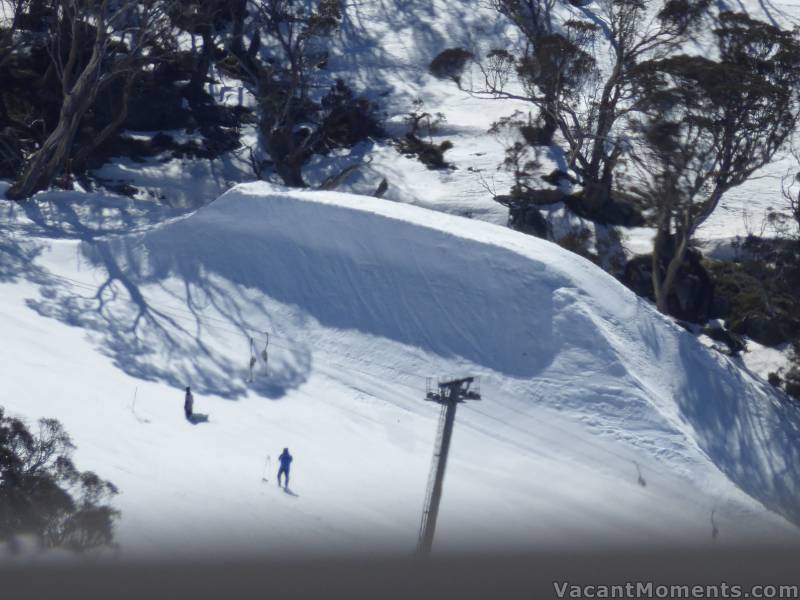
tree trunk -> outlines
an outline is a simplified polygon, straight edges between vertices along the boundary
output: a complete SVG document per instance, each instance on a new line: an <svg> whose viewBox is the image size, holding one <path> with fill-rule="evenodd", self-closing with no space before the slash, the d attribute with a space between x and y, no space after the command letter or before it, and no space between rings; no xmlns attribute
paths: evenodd
<svg viewBox="0 0 800 600"><path fill-rule="evenodd" d="M587 167L582 175L585 182L584 189L584 199L588 209L599 209L610 201L613 178L614 164L616 160L616 153L608 154L606 146L616 119L616 107L619 100L619 81L622 71L623 56L618 52L614 70L605 84L599 103L595 130L590 132L593 137L592 147Z"/></svg>
<svg viewBox="0 0 800 600"><path fill-rule="evenodd" d="M685 260L689 244L689 234L685 232L676 233L677 249L676 247L668 264L666 272L662 280L660 269L661 261L669 234L659 229L654 245L653 260L653 275L654 293L658 310L663 314L669 314L669 297L672 292L676 282L678 274Z"/></svg>
<svg viewBox="0 0 800 600"><path fill-rule="evenodd" d="M109 139L127 119L129 108L129 101L136 78L137 72L130 72L126 77L122 90L121 105L115 116L92 141L83 146L76 154L72 162L73 168L77 171L82 171L86 169L89 157L92 153Z"/></svg>
<svg viewBox="0 0 800 600"><path fill-rule="evenodd" d="M6 193L7 198L14 200L20 200L27 199L35 193L48 187L59 171L66 163L69 156L70 149L82 117L88 107L83 109L74 102L64 102L57 127L47 138L40 149L35 153L21 176Z"/></svg>
<svg viewBox="0 0 800 600"><path fill-rule="evenodd" d="M669 235L669 231L663 229L663 224L660 224L654 239L651 268L651 276L654 295L657 307L660 312L666 314L668 310L668 304L667 297L663 291L661 272L661 262L664 251Z"/></svg>
<svg viewBox="0 0 800 600"><path fill-rule="evenodd" d="M539 145L546 146L552 145L554 135L558 128L558 124L556 116L558 108L556 97L549 96L545 99L545 103L541 110L542 126L539 132L537 141Z"/></svg>
<svg viewBox="0 0 800 600"><path fill-rule="evenodd" d="M611 193L612 179L610 175L607 177L602 177L597 180L587 179L584 184L583 191L583 205L590 210L598 210L607 204L611 199Z"/></svg>
<svg viewBox="0 0 800 600"><path fill-rule="evenodd" d="M233 26L232 31L230 49L233 54L240 57L244 54L243 34L244 30L244 21L247 13L246 8L247 0L234 0L231 4L231 17Z"/></svg>
<svg viewBox="0 0 800 600"><path fill-rule="evenodd" d="M23 9L24 0L17 0L14 7L12 24L11 29L12 32L16 31L19 19L22 13Z"/></svg>
<svg viewBox="0 0 800 600"><path fill-rule="evenodd" d="M194 102L200 99L203 93L203 87L206 81L211 62L213 49L213 38L210 25L203 25L201 32L203 47L201 51L196 65L186 89L186 94L187 98L190 102Z"/></svg>
<svg viewBox="0 0 800 600"><path fill-rule="evenodd" d="M302 165L298 165L294 161L286 160L280 160L275 162L275 169L277 173L281 178L287 187L294 187L305 188L307 185L302 175Z"/></svg>
<svg viewBox="0 0 800 600"><path fill-rule="evenodd" d="M278 128L270 132L267 138L268 143L267 148L274 165L275 171L281 178L286 186L305 188L307 185L302 175L302 168L305 162L306 155L304 143L296 139L294 129L294 123L290 118Z"/></svg>
<svg viewBox="0 0 800 600"><path fill-rule="evenodd" d="M99 74L101 68L102 40L98 40L94 45L92 56L70 91L64 95L57 126L44 142L42 146L31 158L23 173L6 193L7 198L14 200L22 200L30 197L36 192L47 188L58 173L65 165L69 157L73 141L81 120L93 103L97 93Z"/></svg>

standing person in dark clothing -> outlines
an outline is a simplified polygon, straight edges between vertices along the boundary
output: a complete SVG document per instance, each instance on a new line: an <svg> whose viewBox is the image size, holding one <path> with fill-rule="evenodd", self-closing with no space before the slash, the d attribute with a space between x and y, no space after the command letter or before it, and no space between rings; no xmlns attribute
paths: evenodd
<svg viewBox="0 0 800 600"><path fill-rule="evenodd" d="M288 489L290 465L293 459L287 448L284 448L278 459L280 464L277 477L279 487L281 484L281 475L285 475L285 481L284 488Z"/></svg>
<svg viewBox="0 0 800 600"><path fill-rule="evenodd" d="M193 396L191 392L190 387L187 386L185 389L185 398L184 407L185 415L187 420L191 421L193 413Z"/></svg>

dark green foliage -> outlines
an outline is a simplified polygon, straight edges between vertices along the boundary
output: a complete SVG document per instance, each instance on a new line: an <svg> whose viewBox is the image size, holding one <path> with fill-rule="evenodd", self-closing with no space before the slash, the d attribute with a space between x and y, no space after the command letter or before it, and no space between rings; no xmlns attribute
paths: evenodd
<svg viewBox="0 0 800 600"><path fill-rule="evenodd" d="M438 144L418 138L413 134L407 133L404 138L398 141L398 148L400 152L406 155L415 157L430 169L435 170L450 168L451 166L444 158L444 153L453 147L452 143L447 140Z"/></svg>
<svg viewBox="0 0 800 600"><path fill-rule="evenodd" d="M795 366L791 367L786 374L784 384L784 389L787 394L800 401L800 358L796 354L795 359Z"/></svg>
<svg viewBox="0 0 800 600"><path fill-rule="evenodd" d="M791 230L787 232L784 228L784 224L787 220L779 213L773 213L771 216L774 222L782 229L784 234L800 239L800 170L794 172L791 171L787 173L782 182L782 193L787 203L789 211L794 222ZM800 169L800 148L794 148L793 153L796 163L796 168Z"/></svg>
<svg viewBox="0 0 800 600"><path fill-rule="evenodd" d="M698 23L708 9L710 2L706 1L688 0L667 0L658 15L659 20L666 25L674 28L678 30L690 30L694 25Z"/></svg>
<svg viewBox="0 0 800 600"><path fill-rule="evenodd" d="M50 64L45 45L33 37L27 38L28 42L23 45L18 41L12 43L11 30L0 30L0 177L12 179L21 172L27 155L31 154L44 139L43 123L57 120L60 103L60 93L55 78L46 76Z"/></svg>
<svg viewBox="0 0 800 600"><path fill-rule="evenodd" d="M541 177L544 182L557 187L565 183L568 184L572 184L576 183L576 179L568 173L559 169L555 169L548 174Z"/></svg>
<svg viewBox="0 0 800 600"><path fill-rule="evenodd" d="M562 237L557 240L558 245L599 265L599 259L597 255L591 252L590 248L592 233L588 228L582 227L574 229Z"/></svg>
<svg viewBox="0 0 800 600"><path fill-rule="evenodd" d="M196 0L173 0L168 6L167 12L171 21L175 27L201 37L207 27L216 32L222 30L230 19L231 14L228 8L229 0L204 0L200 3Z"/></svg>
<svg viewBox="0 0 800 600"><path fill-rule="evenodd" d="M179 69L177 63L168 65L163 65L153 73L139 77L133 88L129 112L125 127L133 131L154 131L179 129L189 126L191 122L191 109L185 105L181 91L177 85L178 81L187 77L187 72Z"/></svg>
<svg viewBox="0 0 800 600"><path fill-rule="evenodd" d="M335 148L350 148L361 142L373 137L383 136L383 132L378 122L375 105L366 98L356 96L343 80L339 79L322 99L320 103L321 125L322 134L320 143L316 151L322 153Z"/></svg>
<svg viewBox="0 0 800 600"><path fill-rule="evenodd" d="M719 316L725 318L729 329L744 335L763 345L774 346L800 339L800 295L796 294L800 286L800 248L797 242L786 240L772 240L750 237L742 244L740 262L727 262L707 261L722 312Z"/></svg>
<svg viewBox="0 0 800 600"><path fill-rule="evenodd" d="M667 270L652 281L658 310L670 312L668 300L695 233L716 209L725 193L746 181L756 170L769 163L795 129L800 111L797 94L800 84L800 40L796 32L785 31L741 14L721 13L718 19L719 25L714 31L719 52L718 59L697 56L679 55L641 63L633 69L634 92L643 116L634 126L644 144L631 157L639 166L645 194L655 213L654 261L661 262L669 255ZM774 337L774 332L761 329L762 320L751 326L760 328L761 336Z"/></svg>
<svg viewBox="0 0 800 600"><path fill-rule="evenodd" d="M593 15L576 16L557 28L552 25L556 0L494 0L495 8L516 26L525 41L521 55L516 57L504 49L490 52L483 68L486 84L486 93L494 97L526 100L538 107L537 124L524 134L528 143L537 146L551 146L558 132L566 145L567 166L583 189L583 194L575 199L581 202L585 211L594 211L614 201L616 169L630 145L629 132L625 131L625 116L638 100L630 88L637 63L666 55L681 44L701 24L710 4L710 0L664 0L654 19L652 3L641 0L598 0L592 10ZM506 89L512 70L523 85L524 95ZM579 7L583 2L571 2Z"/></svg>
<svg viewBox="0 0 800 600"><path fill-rule="evenodd" d="M166 25L159 21L148 34L148 58L132 66L133 79L126 95L125 77L116 78L111 85L100 86L90 109L80 119L69 154L62 167L62 175L82 174L88 169L95 169L114 156L146 157L168 150L174 150L173 155L215 158L222 152L238 147L239 126L249 117L248 109L216 106L202 89L210 63L223 57L224 53L217 47L217 41L229 25L232 14L228 3L216 1L201 4L185 1L165 4L170 25L203 37L199 51L181 51L167 32L157 29ZM58 120L63 100L61 83L57 75L56 60L48 48L53 45L54 26L44 3L23 3L12 45L10 31L0 29L0 176L11 179L20 175L29 159L45 140ZM123 114L115 130L152 131L183 128L202 133L202 143L165 148L156 143L150 144L141 143L119 136L116 131L102 136L104 130ZM79 55L84 64L90 52L91 27L84 25L87 45ZM128 51L121 46L118 56L125 57ZM69 176L55 181L69 185ZM142 68L142 63L152 63L152 68ZM63 43L69 45L69 37Z"/></svg>
<svg viewBox="0 0 800 600"><path fill-rule="evenodd" d="M716 290L713 281L703 263L699 252L690 250L677 273L675 283L667 298L668 313L679 319L693 323L704 323L710 318L717 316L714 312ZM654 301L655 297L653 289L653 255L640 255L633 258L625 265L622 277L622 282L639 295ZM670 256L673 250L669 249L658 262L659 273L663 274L668 267Z"/></svg>
<svg viewBox="0 0 800 600"><path fill-rule="evenodd" d="M136 77L159 61L164 39L171 36L163 10L166 0L145 0L141 2L82 2L78 0L63 0L59 2L14 2L12 61L1 61L6 69L0 79L9 79L15 94L23 97L34 109L22 123L18 123L20 149L26 164L6 193L7 198L21 201L57 182L69 186L74 172L83 173L89 155L100 145L117 133L124 122L132 85ZM116 97L116 104L109 119L105 111L99 109L96 101L104 93ZM48 15L37 17L45 4L51 8ZM36 29L24 30L23 22ZM38 25L43 25L43 31L38 31Z"/></svg>
<svg viewBox="0 0 800 600"><path fill-rule="evenodd" d="M585 189L565 196L564 200L567 206L577 215L600 224L630 227L637 227L645 224L645 220L639 208L633 202L622 201L612 197L606 202L598 206L585 202Z"/></svg>
<svg viewBox="0 0 800 600"><path fill-rule="evenodd" d="M719 345L715 346L717 349L730 355L737 355L747 348L745 340L741 336L734 333L723 327L714 324L712 325L707 325L702 329L702 333L714 341L725 345L725 348L720 347Z"/></svg>
<svg viewBox="0 0 800 600"><path fill-rule="evenodd" d="M545 89L545 94L557 94L565 101L573 99L588 77L594 74L596 60L590 53L583 49L584 41L593 38L598 29L596 25L581 21L570 21L565 24L569 37L561 34L549 34L540 36L531 54L522 57L517 63L517 74L533 88Z"/></svg>
<svg viewBox="0 0 800 600"><path fill-rule="evenodd" d="M227 72L239 72L241 77L251 85L259 103L259 126L269 160L259 164L270 165L286 186L306 187L302 169L314 154L324 154L334 148L349 148L361 141L380 133L373 104L365 98L356 97L343 81L337 81L323 98L318 100L316 91L331 84L325 73L328 59L327 43L343 17L341 0L315 0L306 4L289 0L258 0L252 4L254 15L251 47L247 53L236 56L235 65L230 57L224 62ZM258 175L261 171L260 165L256 170Z"/></svg>
<svg viewBox="0 0 800 600"><path fill-rule="evenodd" d="M32 433L23 421L6 416L0 406L0 541L8 541L21 534L34 535L44 549L58 547L78 552L113 544L113 525L119 513L105 503L118 492L116 487L89 471L79 472L70 458L75 447L59 422L53 419L40 419L38 431Z"/></svg>
<svg viewBox="0 0 800 600"><path fill-rule="evenodd" d="M677 155L684 154L682 177L693 178L710 170L715 170L714 183L717 188L728 189L747 179L753 171L769 161L794 129L798 119L797 92L800 82L800 42L797 35L737 13L722 13L719 17L720 26L714 31L720 54L719 61L700 56L681 55L643 63L635 69L637 92L641 97L640 106L650 116L645 132L648 143L662 156L674 162Z"/></svg>
<svg viewBox="0 0 800 600"><path fill-rule="evenodd" d="M429 72L434 76L440 79L448 79L459 82L466 65L473 57L472 53L462 48L449 48L438 54L432 61L429 66Z"/></svg>
<svg viewBox="0 0 800 600"><path fill-rule="evenodd" d="M546 239L550 237L551 231L550 225L536 206L528 204L514 204L509 207L509 213L508 226L518 231Z"/></svg>

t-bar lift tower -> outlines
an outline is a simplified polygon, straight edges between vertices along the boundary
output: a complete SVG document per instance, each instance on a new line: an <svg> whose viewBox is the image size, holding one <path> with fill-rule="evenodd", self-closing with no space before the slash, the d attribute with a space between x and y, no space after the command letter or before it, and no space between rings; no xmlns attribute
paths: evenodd
<svg viewBox="0 0 800 600"><path fill-rule="evenodd" d="M454 426L457 405L467 400L480 400L480 393L474 377L467 377L461 379L438 381L435 389L430 379L427 380L426 393L426 400L441 404L441 409L432 466L427 488L426 499L421 521L417 550L420 555L428 555L432 547L442 492L443 482L449 449Z"/></svg>

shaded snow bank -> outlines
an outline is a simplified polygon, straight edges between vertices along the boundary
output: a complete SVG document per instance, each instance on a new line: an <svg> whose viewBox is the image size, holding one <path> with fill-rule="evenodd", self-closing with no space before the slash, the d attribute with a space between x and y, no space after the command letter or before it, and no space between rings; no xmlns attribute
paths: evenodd
<svg viewBox="0 0 800 600"><path fill-rule="evenodd" d="M148 254L150 277L185 276L185 265L197 261L203 269L299 309L325 328L354 331L418 348L426 354L460 361L473 370L519 380L522 386L536 385L535 401L577 411L606 431L655 454L699 461L703 453L743 490L793 521L800 522L800 448L798 411L782 402L770 388L702 345L596 266L552 244L496 226L365 197L321 192L277 192L261 183L238 186L192 217L149 234L142 240ZM648 429L668 437L672 442L663 448L647 437Z"/></svg>
<svg viewBox="0 0 800 600"><path fill-rule="evenodd" d="M709 542L717 529L723 542L795 533L785 519L799 522L798 415L763 384L680 329L593 264L550 243L497 226L369 197L317 192L293 192L259 183L239 186L191 215L161 214L107 202L97 211L78 210L61 195L44 211L12 207L0 236L1 331L0 376L7 386L0 399L10 413L60 418L78 445L77 462L120 486L120 543L128 551L218 552L222 549L265 552L372 551L379 546L407 552L414 548L438 410L423 400L426 376L479 375L484 399L459 408L437 536L438 548L534 547L547 548L606 543ZM293 452L292 497L262 484L261 476L284 445ZM198 411L210 414L210 422L195 426L182 419L182 389L191 383ZM248 371L250 336L261 351L270 332L268 371L260 363L251 382Z"/></svg>

